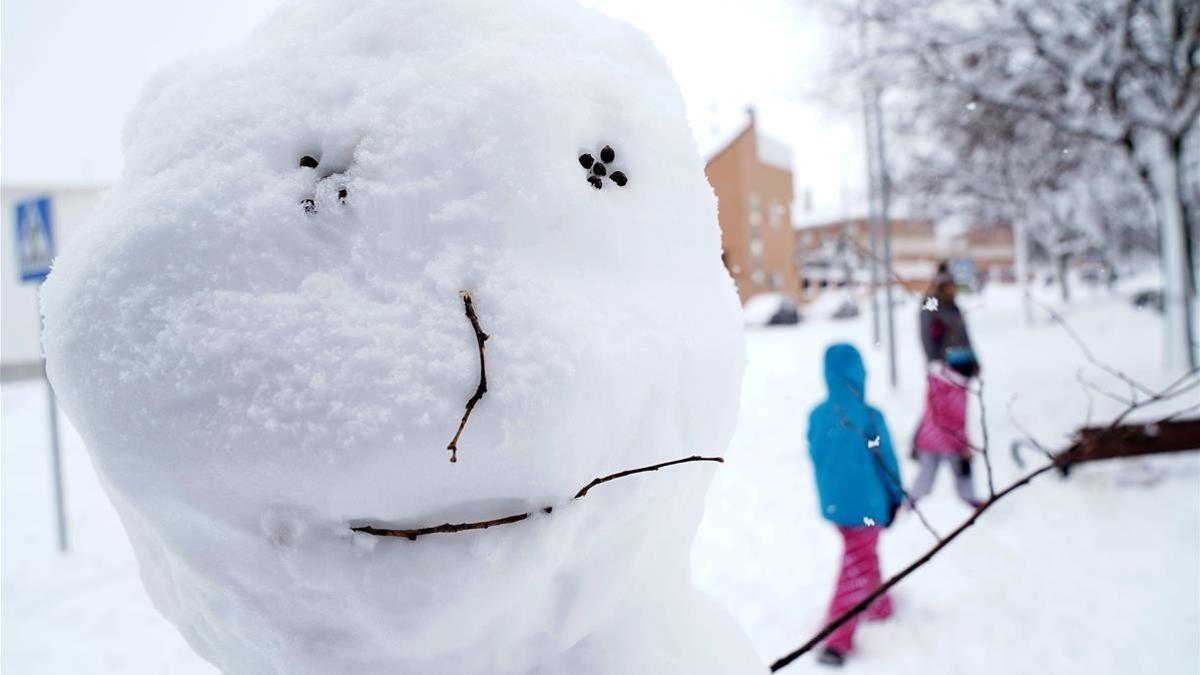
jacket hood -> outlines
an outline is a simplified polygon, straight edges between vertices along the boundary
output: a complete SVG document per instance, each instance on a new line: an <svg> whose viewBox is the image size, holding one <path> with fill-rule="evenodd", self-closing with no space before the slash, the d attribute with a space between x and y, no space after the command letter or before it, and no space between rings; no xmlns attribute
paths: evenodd
<svg viewBox="0 0 1200 675"><path fill-rule="evenodd" d="M866 372L864 363L860 353L854 346L846 343L839 343L831 346L826 350L824 360L825 377L829 392L829 399L836 401L864 401Z"/></svg>

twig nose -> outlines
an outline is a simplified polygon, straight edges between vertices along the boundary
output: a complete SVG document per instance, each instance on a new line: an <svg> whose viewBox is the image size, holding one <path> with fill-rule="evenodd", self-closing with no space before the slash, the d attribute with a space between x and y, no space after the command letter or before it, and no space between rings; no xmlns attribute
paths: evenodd
<svg viewBox="0 0 1200 675"><path fill-rule="evenodd" d="M480 365L480 376L477 388L466 404L464 412L456 432L446 448L451 452L450 463L457 463L457 445L466 424L475 406L487 391L487 380L485 350L484 343L490 338L482 329L478 318L475 312L471 295L468 291L464 290L459 293L464 305L464 311L474 331L478 349Z"/></svg>

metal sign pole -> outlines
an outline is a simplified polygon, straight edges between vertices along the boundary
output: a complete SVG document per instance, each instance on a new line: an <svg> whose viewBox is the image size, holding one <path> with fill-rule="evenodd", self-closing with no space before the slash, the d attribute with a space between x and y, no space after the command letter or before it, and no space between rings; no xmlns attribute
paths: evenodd
<svg viewBox="0 0 1200 675"><path fill-rule="evenodd" d="M48 379L44 376L47 392L48 411L50 434L50 454L51 454L56 520L59 551L65 553L68 549L68 544L61 458L58 427L58 415L55 395Z"/></svg>
<svg viewBox="0 0 1200 675"><path fill-rule="evenodd" d="M40 285L48 275L56 252L53 222L52 197L40 196L15 203L15 250L18 259L20 281L24 283ZM52 481L59 551L65 553L68 547L62 465L58 428L58 414L54 392L46 373L44 358L42 364L42 373L47 393L47 413L49 426ZM39 291L36 303L39 344L41 344L42 322Z"/></svg>
<svg viewBox="0 0 1200 675"><path fill-rule="evenodd" d="M42 377L47 393L47 413L49 428L50 453L52 473L52 482L56 524L58 549L63 553L67 552L68 544L62 464L59 433L58 414L56 398L47 374L44 358L42 364ZM38 305L38 323L39 345L41 340L42 321L40 307L40 288L39 286Z"/></svg>

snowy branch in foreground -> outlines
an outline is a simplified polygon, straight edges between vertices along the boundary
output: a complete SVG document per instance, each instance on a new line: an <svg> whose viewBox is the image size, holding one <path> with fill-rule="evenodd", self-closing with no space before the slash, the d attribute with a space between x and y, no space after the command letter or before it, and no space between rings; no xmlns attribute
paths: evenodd
<svg viewBox="0 0 1200 675"><path fill-rule="evenodd" d="M466 403L464 412L456 432L446 448L451 452L450 463L457 463L457 444L474 407L487 391L486 365L484 344L489 337L481 328L478 318L474 310L471 295L466 291L461 291L460 295L464 304L465 313L474 331L479 353L480 369L479 383L475 392Z"/></svg>
<svg viewBox="0 0 1200 675"><path fill-rule="evenodd" d="M520 522L532 516L534 512L527 512L481 521L462 523L444 523L439 525L408 529L392 529L369 526L351 527L353 531L377 536L398 537L415 540L419 537L431 534L448 533L487 529L492 527ZM596 478L580 489L571 501L580 499L587 495L592 488L604 483L636 474L656 471L663 468L691 462L710 462L723 463L724 459L720 457L693 456L623 471ZM548 506L539 510L543 513L548 514L552 513L554 507Z"/></svg>

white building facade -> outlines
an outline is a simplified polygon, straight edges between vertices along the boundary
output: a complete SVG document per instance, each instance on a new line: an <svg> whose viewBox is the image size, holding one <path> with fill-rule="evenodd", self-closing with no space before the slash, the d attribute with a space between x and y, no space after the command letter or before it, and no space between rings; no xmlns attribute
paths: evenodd
<svg viewBox="0 0 1200 675"><path fill-rule="evenodd" d="M8 380L39 376L42 371L42 351L40 341L40 314L37 295L40 284L22 282L17 237L17 204L42 197L49 198L51 227L56 250L60 251L84 222L101 197L102 188L95 186L4 186L0 187L3 234L0 238L0 360L0 379Z"/></svg>

